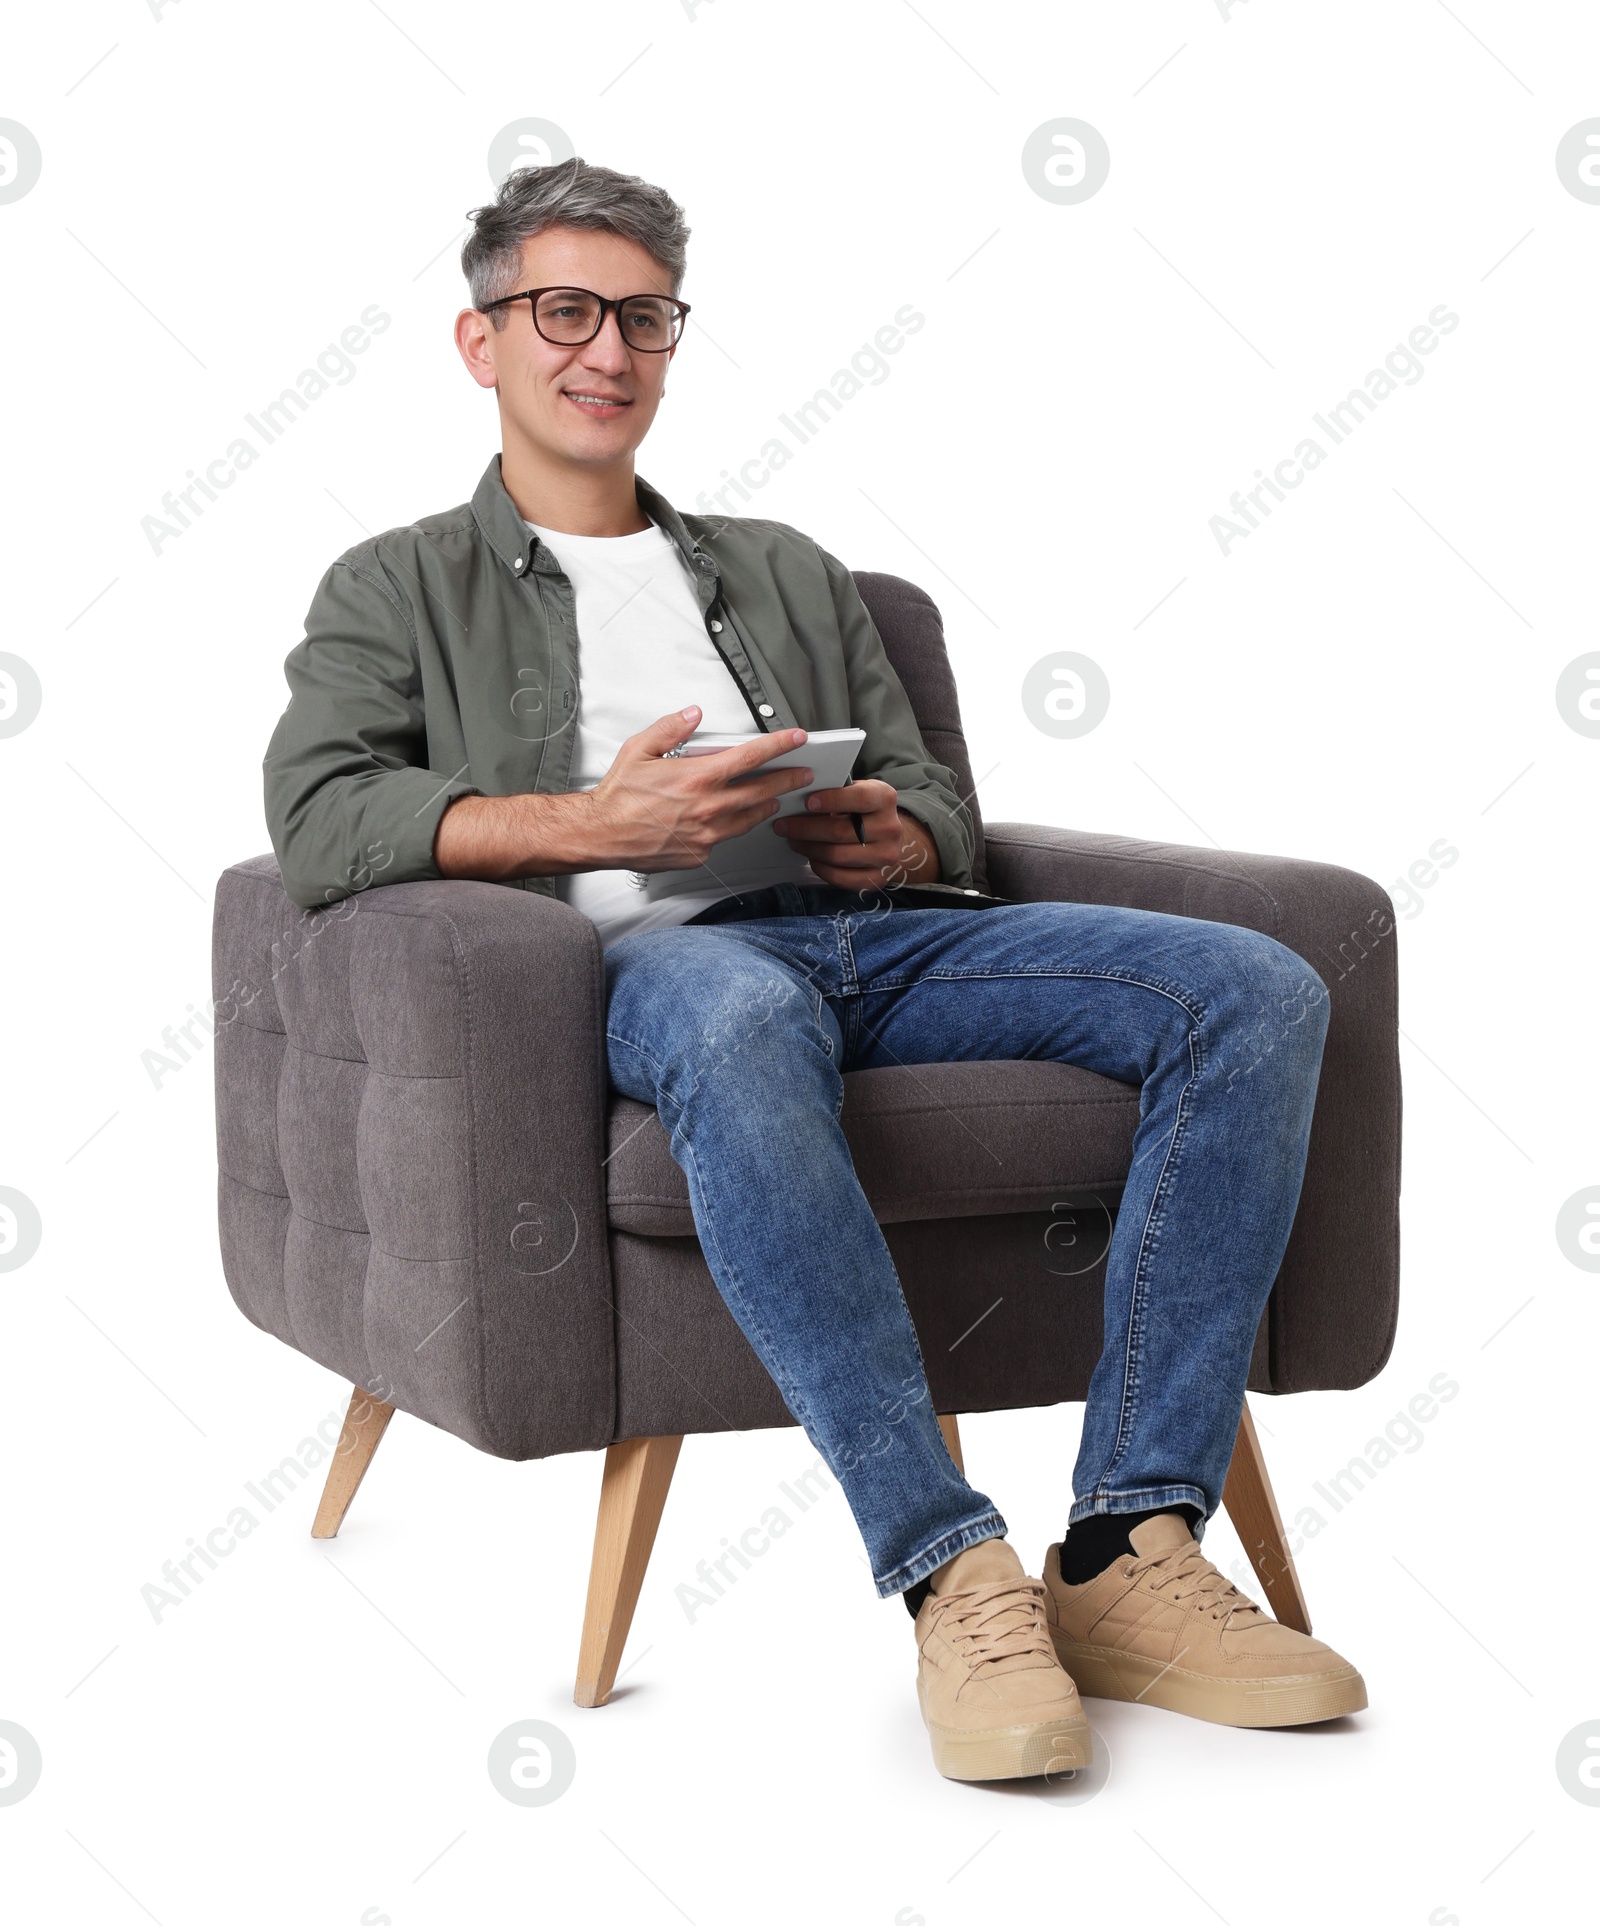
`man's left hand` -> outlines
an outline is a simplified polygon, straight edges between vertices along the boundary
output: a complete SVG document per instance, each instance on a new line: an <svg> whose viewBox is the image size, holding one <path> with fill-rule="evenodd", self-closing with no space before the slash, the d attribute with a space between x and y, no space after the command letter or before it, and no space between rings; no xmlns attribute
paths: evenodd
<svg viewBox="0 0 1600 1926"><path fill-rule="evenodd" d="M931 833L916 818L899 813L895 787L878 779L864 779L839 787L815 790L807 799L804 812L774 819L772 828L802 852L819 879L845 889L939 881L940 861ZM851 814L860 814L866 843L857 842Z"/></svg>

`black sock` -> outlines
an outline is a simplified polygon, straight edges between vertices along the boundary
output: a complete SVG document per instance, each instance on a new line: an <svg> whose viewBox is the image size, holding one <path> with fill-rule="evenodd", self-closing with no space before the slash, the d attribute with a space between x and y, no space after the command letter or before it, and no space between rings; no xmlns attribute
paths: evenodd
<svg viewBox="0 0 1600 1926"><path fill-rule="evenodd" d="M1169 1510L1184 1518L1192 1532L1203 1514L1190 1503L1150 1510L1117 1514L1093 1514L1068 1529L1059 1554L1063 1579L1069 1584L1081 1584L1096 1576L1117 1559L1134 1551L1129 1534L1134 1527ZM901 1594L909 1613L914 1619L931 1590L931 1575L918 1581Z"/></svg>
<svg viewBox="0 0 1600 1926"><path fill-rule="evenodd" d="M1060 1567L1063 1580L1072 1585L1084 1584L1105 1570L1118 1558L1133 1553L1130 1534L1133 1529L1150 1519L1168 1512L1182 1516L1193 1531L1202 1514L1194 1505L1181 1504L1143 1511L1124 1513L1092 1514L1069 1528L1061 1544Z"/></svg>

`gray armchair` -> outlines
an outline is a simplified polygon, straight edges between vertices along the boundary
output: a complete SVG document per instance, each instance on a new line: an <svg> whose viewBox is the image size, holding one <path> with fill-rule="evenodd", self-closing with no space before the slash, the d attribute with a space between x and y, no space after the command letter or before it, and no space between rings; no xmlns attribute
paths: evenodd
<svg viewBox="0 0 1600 1926"><path fill-rule="evenodd" d="M285 896L271 856L226 870L216 892L214 951L220 1230L225 1279L250 1321L350 1380L355 1390L313 1532L333 1536L396 1408L506 1459L592 1449L606 1453L575 1699L596 1706L609 1696L682 1437L796 1422L716 1291L694 1232L686 1183L655 1112L608 1087L601 948L593 925L573 909L530 892L463 880L379 886L324 911L303 912ZM1298 1217L1256 1341L1249 1386L1268 1394L1361 1386L1383 1367L1397 1313L1400 1113L1395 925L1386 893L1363 875L1331 865L1020 824L981 825L938 607L910 582L871 572L855 578L916 711L929 752L953 770L977 824L976 882L1007 899L1113 903L1255 927L1298 951L1331 990L1330 1025ZM1082 1399L1100 1346L1102 1264L1139 1114L1137 1089L1070 1066L1018 1060L848 1072L842 1116L860 1178L892 1250L928 1362L935 1405L959 1463L956 1415ZM1225 1499L1277 1616L1308 1630L1309 1621L1247 1408ZM957 1343L1001 1293L1010 1310ZM973 1157L974 1133L998 1155Z"/></svg>

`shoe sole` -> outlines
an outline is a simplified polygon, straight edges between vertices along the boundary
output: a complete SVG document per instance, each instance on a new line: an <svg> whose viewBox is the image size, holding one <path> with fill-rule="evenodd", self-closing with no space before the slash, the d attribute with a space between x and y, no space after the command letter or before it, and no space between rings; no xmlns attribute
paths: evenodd
<svg viewBox="0 0 1600 1926"><path fill-rule="evenodd" d="M1363 1678L1352 1666L1336 1672L1247 1680L1221 1679L1178 1668L1140 1655L1072 1643L1051 1627L1051 1638L1058 1658L1083 1696L1153 1705L1212 1723L1249 1728L1274 1728L1318 1723L1363 1710L1369 1703Z"/></svg>
<svg viewBox="0 0 1600 1926"><path fill-rule="evenodd" d="M923 1704L923 1717L930 1735L935 1766L942 1776L963 1782L1039 1776L1085 1769L1092 1761L1092 1739L1088 1719L1082 1715L976 1730L938 1725L929 1720ZM919 1684L919 1706L923 1701Z"/></svg>

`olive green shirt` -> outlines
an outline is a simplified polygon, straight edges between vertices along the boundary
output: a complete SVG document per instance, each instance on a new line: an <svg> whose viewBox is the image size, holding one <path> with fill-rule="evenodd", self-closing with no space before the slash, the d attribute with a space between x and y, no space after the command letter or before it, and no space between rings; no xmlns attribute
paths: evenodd
<svg viewBox="0 0 1600 1926"><path fill-rule="evenodd" d="M302 640L285 660L290 699L263 761L266 817L288 896L309 908L375 885L439 877L432 848L440 816L459 796L567 792L580 693L574 591L551 550L532 533L504 487L497 452L469 503L360 542L333 563L317 587ZM860 727L866 734L853 774L891 783L901 809L926 825L939 852L942 887L959 903L972 888L973 825L949 768L930 759L905 691L847 568L797 529L770 520L682 515L643 479L636 476L637 503L678 546L693 571L708 634L740 687L758 729ZM528 875L509 884L555 896L552 877Z"/></svg>

